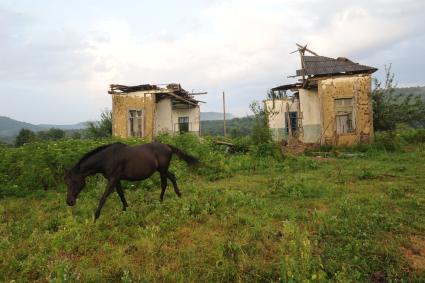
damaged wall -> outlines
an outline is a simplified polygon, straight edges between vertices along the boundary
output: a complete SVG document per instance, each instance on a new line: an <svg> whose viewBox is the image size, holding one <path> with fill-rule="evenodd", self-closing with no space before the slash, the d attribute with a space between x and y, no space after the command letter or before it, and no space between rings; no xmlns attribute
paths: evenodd
<svg viewBox="0 0 425 283"><path fill-rule="evenodd" d="M317 90L299 89L300 109L302 120L302 129L300 137L300 140L305 143L316 143L320 141L322 127L320 106L320 102Z"/></svg>
<svg viewBox="0 0 425 283"><path fill-rule="evenodd" d="M124 138L128 137L129 115L129 110L134 110L143 109L143 120L144 136L149 139L152 139L153 135L154 120L155 106L155 99L154 94L139 91L123 94L112 94L112 115L113 119L112 126L112 132L113 136L121 137Z"/></svg>
<svg viewBox="0 0 425 283"><path fill-rule="evenodd" d="M288 134L286 130L285 121L285 115L287 107L286 105L289 104L289 111L294 112L298 112L299 106L299 100L294 98L295 99L289 98L278 99L272 100L268 100L264 101L266 107L267 107L268 111L272 112L269 118L269 126L272 133L273 139L278 141L284 139L288 139Z"/></svg>
<svg viewBox="0 0 425 283"><path fill-rule="evenodd" d="M162 133L179 133L178 118L181 117L189 117L189 132L199 134L200 124L200 106L195 107L191 106L186 108L176 108L172 106L172 99L168 98L164 98L156 104L155 119L155 135Z"/></svg>
<svg viewBox="0 0 425 283"><path fill-rule="evenodd" d="M156 104L155 119L155 135L157 135L161 133L172 133L173 128L172 119L172 114L171 116L172 108L171 99L166 98L161 100Z"/></svg>
<svg viewBox="0 0 425 283"><path fill-rule="evenodd" d="M322 123L323 133L321 139L321 144L332 145L350 145L358 143L370 143L373 139L373 120L371 96L371 75L364 75L359 75L343 76L324 79L318 81L318 91L322 106ZM335 99L340 99L342 98L353 98L353 121L354 127L352 132L337 134Z"/></svg>
<svg viewBox="0 0 425 283"><path fill-rule="evenodd" d="M174 132L179 132L178 122L178 118L181 117L189 117L189 132L196 134L199 134L200 130L200 108L199 106L193 107L195 106L189 106L186 108L173 108L172 113L172 128Z"/></svg>

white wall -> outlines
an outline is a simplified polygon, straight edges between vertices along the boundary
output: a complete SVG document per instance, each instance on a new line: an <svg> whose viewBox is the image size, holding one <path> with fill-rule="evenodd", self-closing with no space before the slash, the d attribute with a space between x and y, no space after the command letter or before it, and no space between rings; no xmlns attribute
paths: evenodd
<svg viewBox="0 0 425 283"><path fill-rule="evenodd" d="M167 132L171 133L173 128L172 119L172 110L171 99L167 98L165 98L156 103L155 118L155 135L159 135L158 134Z"/></svg>
<svg viewBox="0 0 425 283"><path fill-rule="evenodd" d="M286 98L284 99L280 99L270 100L264 101L265 105L270 112L274 112L269 116L269 126L272 133L273 139L279 141L283 139L287 139L287 135L285 123L285 114L287 105L289 105L289 112L298 112L299 107L299 103L298 99Z"/></svg>
<svg viewBox="0 0 425 283"><path fill-rule="evenodd" d="M298 99L296 99L292 100L291 98L287 98L285 99L275 99L273 105L273 100L267 100L266 99L265 104L268 110L274 112L269 118L269 126L272 130L273 129L285 128L285 119L286 105L289 104L289 111L292 112L297 112L299 106Z"/></svg>
<svg viewBox="0 0 425 283"><path fill-rule="evenodd" d="M300 89L299 91L300 105L300 110L303 114L303 125L321 124L320 103L317 91L308 90L304 89Z"/></svg>
<svg viewBox="0 0 425 283"><path fill-rule="evenodd" d="M313 143L317 142L320 137L321 133L321 125L322 125L320 100L318 94L318 92L313 90L299 89L300 109L302 113L302 125L303 129L302 134L300 137L302 142L309 143Z"/></svg>
<svg viewBox="0 0 425 283"><path fill-rule="evenodd" d="M187 116L189 119L189 132L199 133L200 127L200 106L195 107L191 106L187 108L173 108L172 104L172 100L169 98L164 98L156 104L155 117L155 135L162 133L179 133L178 122L178 118Z"/></svg>
<svg viewBox="0 0 425 283"><path fill-rule="evenodd" d="M172 128L174 132L178 132L179 131L178 126L178 118L181 117L188 116L189 118L189 130L190 132L199 133L200 127L200 107L198 106L194 107L192 106L189 108L176 108L172 109Z"/></svg>

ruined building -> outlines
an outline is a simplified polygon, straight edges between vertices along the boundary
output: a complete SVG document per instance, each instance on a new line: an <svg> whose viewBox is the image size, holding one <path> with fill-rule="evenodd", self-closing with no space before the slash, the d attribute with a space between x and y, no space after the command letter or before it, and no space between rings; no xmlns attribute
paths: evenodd
<svg viewBox="0 0 425 283"><path fill-rule="evenodd" d="M186 132L199 134L200 130L200 110L199 101L194 99L194 95L201 93L190 93L182 88L179 84L170 84L162 86L146 84L142 85L132 86L116 85L111 85L108 93L112 95L112 135L124 138L131 137L141 137L151 139L160 133L168 133L172 134Z"/></svg>
<svg viewBox="0 0 425 283"><path fill-rule="evenodd" d="M339 57L335 59L318 55L305 47L298 45L301 61L301 69L297 70L295 77L299 79L296 83L278 86L271 89L272 99L266 100L265 104L271 113L268 121L275 140L288 140L295 139L305 143L314 143L324 145L350 145L360 143L367 143L373 141L373 117L371 95L371 75L378 69L356 63L346 58ZM304 55L306 51L312 55Z"/></svg>

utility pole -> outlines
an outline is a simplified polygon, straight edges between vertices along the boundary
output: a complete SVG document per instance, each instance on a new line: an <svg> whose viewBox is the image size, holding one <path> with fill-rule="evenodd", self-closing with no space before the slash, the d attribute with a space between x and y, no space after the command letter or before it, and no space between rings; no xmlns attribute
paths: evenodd
<svg viewBox="0 0 425 283"><path fill-rule="evenodd" d="M223 96L223 121L224 133L224 137L228 136L227 135L226 130L226 117L225 102L225 94L224 90L222 94Z"/></svg>

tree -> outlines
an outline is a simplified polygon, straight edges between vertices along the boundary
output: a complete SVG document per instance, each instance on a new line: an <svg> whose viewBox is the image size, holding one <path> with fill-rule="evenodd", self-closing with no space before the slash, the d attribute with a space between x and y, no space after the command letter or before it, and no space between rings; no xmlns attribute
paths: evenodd
<svg viewBox="0 0 425 283"><path fill-rule="evenodd" d="M250 108L254 115L254 124L252 130L252 140L255 145L271 143L272 139L272 135L269 126L269 117L272 113L269 111L265 105L262 105L256 101L255 101L250 104Z"/></svg>
<svg viewBox="0 0 425 283"><path fill-rule="evenodd" d="M15 141L15 146L18 147L19 147L25 144L26 143L34 142L36 139L36 134L32 131L28 129L21 129L18 135L16 136Z"/></svg>
<svg viewBox="0 0 425 283"><path fill-rule="evenodd" d="M41 131L37 133L37 136L39 140L59 140L64 138L65 136L65 131L61 129L55 128L51 128L47 131Z"/></svg>
<svg viewBox="0 0 425 283"><path fill-rule="evenodd" d="M82 136L80 132L79 131L75 131L74 133L73 131L71 135L72 139L81 139Z"/></svg>
<svg viewBox="0 0 425 283"><path fill-rule="evenodd" d="M94 121L87 122L87 127L85 131L86 136L90 138L101 138L110 137L112 134L112 112L106 109L101 113L101 117L100 121L92 122Z"/></svg>
<svg viewBox="0 0 425 283"><path fill-rule="evenodd" d="M385 66L385 81L381 83L378 79L374 78L374 88L372 92L373 114L373 121L375 130L394 130L397 124L406 123L413 126L413 125L418 124L425 125L425 100L419 95L415 95L411 94L405 95L397 92L394 73L391 72L391 63L389 66Z"/></svg>

